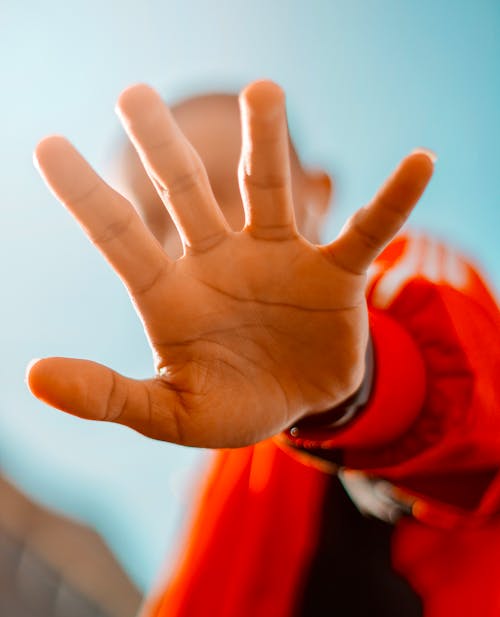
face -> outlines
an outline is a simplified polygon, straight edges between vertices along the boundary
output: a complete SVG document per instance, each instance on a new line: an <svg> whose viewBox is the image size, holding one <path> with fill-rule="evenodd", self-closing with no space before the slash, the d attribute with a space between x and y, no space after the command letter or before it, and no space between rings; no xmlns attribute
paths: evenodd
<svg viewBox="0 0 500 617"><path fill-rule="evenodd" d="M234 230L240 230L244 225L244 212L238 186L237 173L241 144L240 116L237 96L217 94L194 97L171 108L176 120L183 132L197 151L206 167L214 194L228 222ZM123 193L134 203L148 226L172 258L182 255L182 246L171 219L142 166L132 146L128 143L120 153L118 163L118 182ZM297 226L301 234L311 242L318 243L320 228L331 198L332 182L325 172L312 172L303 168L295 150L290 142L290 160L292 180L292 188Z"/></svg>

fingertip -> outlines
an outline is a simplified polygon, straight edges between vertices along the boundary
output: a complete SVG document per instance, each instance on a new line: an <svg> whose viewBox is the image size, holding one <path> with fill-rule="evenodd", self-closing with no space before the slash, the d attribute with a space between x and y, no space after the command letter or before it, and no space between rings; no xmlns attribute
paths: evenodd
<svg viewBox="0 0 500 617"><path fill-rule="evenodd" d="M43 179L50 190L58 200L68 206L73 202L77 201L97 185L99 177L82 155L64 136L54 135L42 139L35 148L34 155L34 163Z"/></svg>
<svg viewBox="0 0 500 617"><path fill-rule="evenodd" d="M38 398L44 398L44 390L51 375L54 371L55 365L59 359L57 358L37 358L31 360L26 367L25 376L25 381L32 394Z"/></svg>
<svg viewBox="0 0 500 617"><path fill-rule="evenodd" d="M32 360L28 365L26 371L26 383L31 393L42 402L62 411L87 419L101 419L102 407L100 400L101 388L108 388L109 369L88 361L70 358L58 357L51 357ZM88 385L93 384L93 389Z"/></svg>
<svg viewBox="0 0 500 617"><path fill-rule="evenodd" d="M240 104L244 107L260 115L269 113L282 108L285 103L285 94L283 90L279 85L272 81L267 79L261 79L253 82L246 86L240 94Z"/></svg>
<svg viewBox="0 0 500 617"><path fill-rule="evenodd" d="M58 376L57 362L61 358L46 358L42 359L39 358L30 360L26 368L25 375L25 382L30 392L38 399L52 406L61 407L54 403L52 394L54 387L54 378Z"/></svg>
<svg viewBox="0 0 500 617"><path fill-rule="evenodd" d="M163 101L156 90L147 84L143 83L139 83L130 86L123 90L119 96L116 103L115 110L119 117L125 120L139 112L143 112L147 106L153 105Z"/></svg>
<svg viewBox="0 0 500 617"><path fill-rule="evenodd" d="M32 393L35 394L34 389L34 384L36 384L36 374L37 370L36 366L41 362L41 358L36 358L29 361L26 367L25 372L24 380L27 386Z"/></svg>
<svg viewBox="0 0 500 617"><path fill-rule="evenodd" d="M427 148L420 147L422 148L415 148L410 154L410 156L422 155L428 158L434 166L438 158L436 153L432 150Z"/></svg>
<svg viewBox="0 0 500 617"><path fill-rule="evenodd" d="M389 181L389 185L391 185L391 180L396 182L396 186L403 187L406 191L410 185L418 190L419 194L423 191L432 177L434 170L434 163L437 158L433 152L427 149L420 148L414 150L402 160Z"/></svg>
<svg viewBox="0 0 500 617"><path fill-rule="evenodd" d="M70 143L63 135L53 135L47 136L40 140L35 147L33 154L33 160L35 167L39 170L44 167L45 163L55 156L59 157L62 152L63 154L73 147Z"/></svg>
<svg viewBox="0 0 500 617"><path fill-rule="evenodd" d="M409 167L412 173L415 173L428 180L432 175L434 171L436 160L437 162L437 155L431 150L423 148L419 148L412 151L406 158L406 163Z"/></svg>

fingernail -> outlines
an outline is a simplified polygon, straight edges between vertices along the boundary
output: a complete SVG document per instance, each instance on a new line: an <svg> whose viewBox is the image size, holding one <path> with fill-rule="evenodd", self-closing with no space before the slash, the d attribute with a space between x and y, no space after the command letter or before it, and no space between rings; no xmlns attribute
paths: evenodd
<svg viewBox="0 0 500 617"><path fill-rule="evenodd" d="M437 160L437 154L433 151L427 148L420 147L422 148L417 148L413 150L412 154L423 154L427 156L431 161L434 164Z"/></svg>

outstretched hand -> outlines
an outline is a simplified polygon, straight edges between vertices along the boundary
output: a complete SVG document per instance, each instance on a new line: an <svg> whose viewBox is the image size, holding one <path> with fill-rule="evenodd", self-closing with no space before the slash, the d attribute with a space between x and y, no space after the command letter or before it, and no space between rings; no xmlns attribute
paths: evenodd
<svg viewBox="0 0 500 617"><path fill-rule="evenodd" d="M120 422L148 436L186 445L208 447L236 447L253 443L275 434L308 415L331 409L355 391L363 378L368 329L365 295L366 270L377 255L399 230L426 187L433 170L433 158L423 150L407 156L371 203L355 213L332 243L321 246L311 244L297 233L291 193L287 127L284 96L279 87L270 82L256 82L247 87L240 96L243 138L239 178L246 219L243 230L232 232L215 200L201 160L177 126L171 114L156 92L144 85L130 87L119 97L118 112L125 128L173 220L184 244L184 256L172 262L128 201L105 183L63 137L47 137L36 148L36 162L49 188L64 203L125 284L141 319L154 354L156 375L147 381L127 378L106 367L86 360L49 358L37 361L29 369L28 384L34 395L53 406L83 418Z"/></svg>

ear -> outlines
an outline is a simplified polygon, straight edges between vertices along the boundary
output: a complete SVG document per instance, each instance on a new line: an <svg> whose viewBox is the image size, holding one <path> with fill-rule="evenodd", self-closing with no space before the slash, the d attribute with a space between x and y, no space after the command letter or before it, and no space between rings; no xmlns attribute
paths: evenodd
<svg viewBox="0 0 500 617"><path fill-rule="evenodd" d="M307 186L307 190L310 202L313 206L318 216L322 217L327 213L333 198L334 192L334 184L329 174L321 170L306 170L305 174Z"/></svg>

